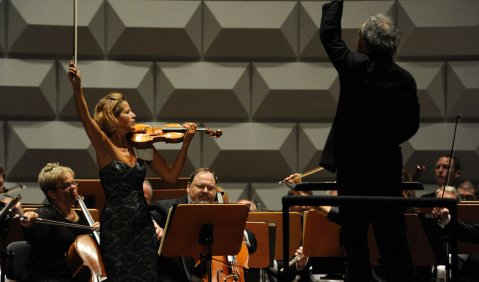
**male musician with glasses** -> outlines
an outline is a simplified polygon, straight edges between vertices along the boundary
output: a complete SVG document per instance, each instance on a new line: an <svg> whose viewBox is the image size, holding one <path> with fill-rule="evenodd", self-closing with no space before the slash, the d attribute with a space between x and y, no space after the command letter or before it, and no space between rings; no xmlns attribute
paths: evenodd
<svg viewBox="0 0 479 282"><path fill-rule="evenodd" d="M390 18L379 14L371 16L362 24L359 32L356 52L350 50L342 39L341 24L344 4L342 0L333 0L323 5L320 33L321 41L332 63L339 75L340 91L336 114L322 154L320 165L330 171L335 172L338 185L338 195L363 196L394 196L401 197L402 157L401 149L399 145L413 136L419 128L419 107L416 83L411 74L394 62L393 58L399 42L399 33ZM406 236L404 218L400 210L389 206L369 207L354 205L339 205L345 250L347 254L347 281L371 281L371 275L367 237L369 224L373 224L381 258L386 273L387 281L413 281L413 267Z"/></svg>
<svg viewBox="0 0 479 282"><path fill-rule="evenodd" d="M214 171L208 168L199 168L192 173L189 179L186 189L188 195L175 199L155 201L150 204L152 217L158 224L161 228L165 227L169 209L176 204L211 204L216 202L216 193L218 190L217 181L217 177ZM160 256L158 260L158 268L160 281L165 282L195 281L205 275L205 268L195 268L195 264L193 258L189 257L166 257ZM256 250L256 240L252 232L246 231L245 234L246 245L250 254Z"/></svg>

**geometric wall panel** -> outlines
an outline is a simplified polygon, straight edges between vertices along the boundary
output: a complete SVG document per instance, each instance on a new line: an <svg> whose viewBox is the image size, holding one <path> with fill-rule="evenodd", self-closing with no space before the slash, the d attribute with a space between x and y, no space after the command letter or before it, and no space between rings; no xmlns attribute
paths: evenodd
<svg viewBox="0 0 479 282"><path fill-rule="evenodd" d="M75 171L77 178L98 178L98 170L95 159L95 154L90 142L81 124L78 122L69 123L57 121L49 122L8 122L7 146L8 150L6 158L7 164L9 171L9 179L19 181L35 181L41 168L48 162L59 162L64 165L69 166Z"/></svg>
<svg viewBox="0 0 479 282"><path fill-rule="evenodd" d="M249 183L222 183L221 180L221 175L218 175L218 186L220 186L226 193L229 198L229 203L234 203L236 202L240 199L250 198L249 193Z"/></svg>
<svg viewBox="0 0 479 282"><path fill-rule="evenodd" d="M255 63L253 66L253 94L252 108L254 120L263 121L288 121L292 120L307 121L332 120L336 111L337 98L339 94L339 84L336 71L330 63L286 63L282 64L268 63Z"/></svg>
<svg viewBox="0 0 479 282"><path fill-rule="evenodd" d="M429 183L435 183L434 176L434 168L437 158L441 155L449 155L451 150L454 131L455 123L437 123L433 124L422 124L417 133L407 142L409 146L403 147L403 154L410 157L405 159L405 169L409 172L413 172L417 164L422 164L427 167L426 171L421 174L420 182ZM476 170L479 166L479 145L477 141L479 138L479 124L458 124L454 149L454 155L460 159L462 166L462 174L461 179L464 180L468 179L477 182L479 181L479 175Z"/></svg>
<svg viewBox="0 0 479 282"><path fill-rule="evenodd" d="M409 71L416 81L417 86L417 90L420 106L420 115L422 120L443 120L446 115L445 112L445 65L443 62L416 62L412 63L406 62L398 62L399 65Z"/></svg>
<svg viewBox="0 0 479 282"><path fill-rule="evenodd" d="M162 120L173 120L180 121L191 120L196 122L203 121L244 121L249 119L250 97L250 82L249 63L222 63L195 62L191 63L157 63L157 92L156 97L157 109L156 116Z"/></svg>
<svg viewBox="0 0 479 282"><path fill-rule="evenodd" d="M337 73L331 65L319 38L322 5L330 1L281 1L216 1L87 0L78 2L78 60L90 114L98 100L114 90L125 93L138 123L152 124L194 122L201 126L211 123L211 129L221 128L225 134L216 140L200 132L192 140L181 176L187 176L197 167L210 166L217 171L221 186L230 191L230 198L253 198L264 207L279 209L287 188L276 183L293 172L303 173L317 167L335 111L339 92ZM0 0L0 100L3 106L0 112L0 164L7 167L7 178L12 184L17 180L30 187L21 191L24 202L43 201L44 197L38 186L37 173L47 161L60 161L76 170L78 177L98 178L94 152L76 114L71 86L67 78L68 62L72 55L73 19L73 0ZM450 152L455 115L462 114L455 146L463 165L463 179L479 180L478 168L479 88L479 1L475 0L346 0L341 24L343 40L352 51L356 49L359 28L367 17L378 12L392 16L403 35L398 51L398 64L408 70L416 80L421 111L421 127L416 135L401 145L406 172L412 173L419 162L428 167L420 179L426 186L434 184L432 173L436 157ZM173 163L182 144L154 144L168 163ZM303 181L328 181L336 179L333 173L322 171L307 177ZM147 170L148 176L156 176L151 170Z"/></svg>
<svg viewBox="0 0 479 282"><path fill-rule="evenodd" d="M78 61L78 67L81 72L84 93L91 115L93 115L96 103L107 94L113 92L120 92L125 95L132 111L136 114L137 123L143 120L149 120L153 117L154 97L154 86L153 71L154 65L150 62L91 61ZM67 77L68 65L68 61L62 61L58 74L59 80L59 114L61 119L68 120L77 120L77 116L74 104L74 99L72 87Z"/></svg>
<svg viewBox="0 0 479 282"><path fill-rule="evenodd" d="M254 190L255 196L256 196L253 200L261 203L262 209L264 211L282 211L282 204L281 197L286 196L290 188L285 185L276 183L283 179L280 179L275 179L275 183L252 183L251 185Z"/></svg>
<svg viewBox="0 0 479 282"><path fill-rule="evenodd" d="M278 181L277 179L288 175L293 172L297 162L297 157L296 126L291 123L268 124L252 123L241 123L237 124L206 124L211 128L222 128L224 133L221 138L215 139L204 139L203 146L203 166L210 167L224 180L233 181L251 181L252 179L266 181Z"/></svg>
<svg viewBox="0 0 479 282"><path fill-rule="evenodd" d="M5 161L5 151L6 153L5 139L6 135L5 134L6 130L6 126L5 122L0 122L0 166L2 166L5 168L6 168Z"/></svg>
<svg viewBox="0 0 479 282"><path fill-rule="evenodd" d="M479 113L478 109L479 105L479 61L475 61L473 62L448 62L447 81L447 112L449 116L454 116L460 114L467 119L473 119L477 121L479 120Z"/></svg>
<svg viewBox="0 0 479 282"><path fill-rule="evenodd" d="M0 98L2 105L2 109L0 112L0 117L12 120L22 120L54 119L56 112L56 78L55 65L54 61L50 61L9 59L0 59Z"/></svg>
<svg viewBox="0 0 479 282"><path fill-rule="evenodd" d="M398 28L403 31L402 43L397 50L400 57L418 56L427 57L438 57L459 58L465 56L475 56L479 55L479 1L475 0L458 0L454 1L444 0L412 1L398 0Z"/></svg>
<svg viewBox="0 0 479 282"><path fill-rule="evenodd" d="M163 57L174 58L184 57L189 58L199 58L201 47L201 1L110 1L107 10L107 48L109 56L115 58L137 58L152 57L159 58Z"/></svg>
<svg viewBox="0 0 479 282"><path fill-rule="evenodd" d="M205 1L204 16L204 31L203 50L205 58L253 59L292 59L297 55L298 23L298 11L296 2L266 1Z"/></svg>
<svg viewBox="0 0 479 282"><path fill-rule="evenodd" d="M306 58L310 59L317 58L328 58L319 37L319 32L322 14L322 6L330 1L300 1L300 30L299 47L301 58ZM389 15L394 15L395 1L345 1L344 4L343 18L341 23L343 39L348 47L352 50L356 50L358 34L358 29L362 24L370 15L378 13Z"/></svg>
<svg viewBox="0 0 479 282"><path fill-rule="evenodd" d="M7 31L8 37L8 47L9 53L23 55L28 54L73 56L73 1L55 0L12 0L8 6L8 27ZM103 1L99 0L91 0L89 1L79 1L78 8L78 55L94 56L98 57L103 55L104 43L104 14Z"/></svg>
<svg viewBox="0 0 479 282"><path fill-rule="evenodd" d="M0 54L2 54L5 52L6 48L6 27L5 22L6 21L2 20L0 22ZM5 19L5 2L7 1L0 0L0 19Z"/></svg>
<svg viewBox="0 0 479 282"><path fill-rule="evenodd" d="M303 173L318 167L325 143L331 127L331 123L325 124L309 124L303 123L299 125L299 144L298 148L299 152L298 154L299 158L299 168L298 172ZM323 170L311 175L306 179L302 180L307 182L312 181L335 181L335 175L327 170Z"/></svg>

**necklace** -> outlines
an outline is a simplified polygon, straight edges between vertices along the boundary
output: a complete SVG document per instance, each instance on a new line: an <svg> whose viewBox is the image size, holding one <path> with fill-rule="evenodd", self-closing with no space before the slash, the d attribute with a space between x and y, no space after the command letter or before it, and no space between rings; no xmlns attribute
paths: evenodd
<svg viewBox="0 0 479 282"><path fill-rule="evenodd" d="M78 221L78 216L75 210L71 209L71 212L67 215L61 211L58 207L54 206L56 210L60 213L61 216L65 218L65 220L69 221L70 222L74 222Z"/></svg>

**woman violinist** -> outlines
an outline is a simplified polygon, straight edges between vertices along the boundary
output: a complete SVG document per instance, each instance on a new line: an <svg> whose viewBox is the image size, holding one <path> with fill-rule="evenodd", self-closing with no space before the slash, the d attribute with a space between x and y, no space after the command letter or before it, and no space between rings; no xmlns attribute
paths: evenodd
<svg viewBox="0 0 479 282"><path fill-rule="evenodd" d="M71 168L55 163L48 163L40 172L38 178L38 182L49 203L43 207L36 210L36 212L30 211L24 213L25 221L21 221L22 226L25 227L25 234L32 246L32 254L30 258L30 266L29 270L21 281L37 282L42 281L56 281L60 282L73 281L73 275L67 264L65 257L67 251L71 245L79 235L92 232L88 230L57 225L41 224L36 224L31 222L38 218L54 221L67 225L72 223L84 225L88 224L83 213L75 211L72 207L76 200L78 195L77 185L74 180L75 174ZM98 222L94 226L98 226Z"/></svg>
<svg viewBox="0 0 479 282"><path fill-rule="evenodd" d="M82 89L80 72L72 60L70 63L68 75L72 85L77 113L90 140L96 152L96 157L99 175L105 194L105 206L102 213L101 221L102 231L100 235L100 247L109 281L157 281L156 260L157 256L155 231L145 199L143 195L142 184L145 177L147 164L157 174L170 183L176 182L184 165L189 145L196 131L196 123L187 123L183 125L186 129L181 149L174 163L170 167L166 161L151 144L147 149L135 150L128 136L135 132L135 121L136 117L122 93L109 93L97 103L93 119L90 115Z"/></svg>

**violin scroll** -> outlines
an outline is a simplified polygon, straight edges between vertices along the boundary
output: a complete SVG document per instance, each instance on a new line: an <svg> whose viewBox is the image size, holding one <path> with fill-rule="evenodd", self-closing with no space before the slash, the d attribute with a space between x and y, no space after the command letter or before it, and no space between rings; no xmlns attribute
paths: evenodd
<svg viewBox="0 0 479 282"><path fill-rule="evenodd" d="M210 136L210 137L217 138L221 137L223 133L221 129L214 130L207 128L206 127L205 134L206 134Z"/></svg>

